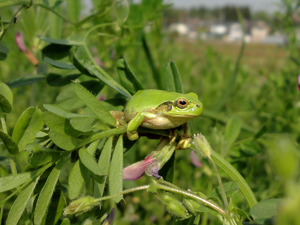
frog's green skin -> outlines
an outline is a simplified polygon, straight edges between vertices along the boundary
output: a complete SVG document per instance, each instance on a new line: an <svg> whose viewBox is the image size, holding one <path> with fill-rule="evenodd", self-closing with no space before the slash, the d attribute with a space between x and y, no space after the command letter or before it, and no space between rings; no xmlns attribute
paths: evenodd
<svg viewBox="0 0 300 225"><path fill-rule="evenodd" d="M134 140L138 139L137 129L140 126L153 129L168 129L177 127L198 116L202 113L203 109L202 103L198 100L198 96L194 93L183 94L174 92L170 92L159 90L153 90L150 89L146 90L141 90L136 93L127 103L125 107L124 114L124 118L127 123L128 121L127 135L130 140Z"/></svg>

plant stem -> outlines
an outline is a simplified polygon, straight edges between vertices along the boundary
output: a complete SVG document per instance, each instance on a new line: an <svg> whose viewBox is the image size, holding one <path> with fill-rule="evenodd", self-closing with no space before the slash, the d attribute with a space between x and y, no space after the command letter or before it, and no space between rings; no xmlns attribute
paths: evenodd
<svg viewBox="0 0 300 225"><path fill-rule="evenodd" d="M2 115L0 119L3 132L7 134L7 129L5 120L3 116Z"/></svg>
<svg viewBox="0 0 300 225"><path fill-rule="evenodd" d="M216 152L214 151L212 151L211 157L218 166L224 170L224 171L232 180L237 182L241 191L246 199L250 208L252 208L257 202L256 198L250 187L248 185L246 181L245 180L236 169L221 156Z"/></svg>
<svg viewBox="0 0 300 225"><path fill-rule="evenodd" d="M179 194L196 199L196 200L200 201L205 204L209 206L224 216L226 215L226 212L222 209L216 205L212 203L207 200L200 197L191 193L181 190L173 188L159 184L156 184L156 187L163 190L176 193Z"/></svg>
<svg viewBox="0 0 300 225"><path fill-rule="evenodd" d="M216 174L220 188L221 192L221 196L222 196L225 209L226 211L228 207L228 202L225 192L223 184L220 176L216 165L210 156L208 157L209 159L213 165L214 169L216 172Z"/></svg>

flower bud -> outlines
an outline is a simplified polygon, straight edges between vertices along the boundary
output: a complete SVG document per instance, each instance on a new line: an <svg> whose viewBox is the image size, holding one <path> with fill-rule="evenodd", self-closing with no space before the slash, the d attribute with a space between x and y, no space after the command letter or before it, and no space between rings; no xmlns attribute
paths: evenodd
<svg viewBox="0 0 300 225"><path fill-rule="evenodd" d="M189 214L187 210L179 200L172 194L168 192L158 192L158 196L157 196L166 206L167 211L174 216L179 218L181 219L187 219Z"/></svg>
<svg viewBox="0 0 300 225"><path fill-rule="evenodd" d="M197 209L202 206L200 205L202 204L200 204L195 200L191 198L186 198L183 200L183 204L192 214L196 215L194 214L197 214Z"/></svg>
<svg viewBox="0 0 300 225"><path fill-rule="evenodd" d="M210 157L211 153L211 148L208 142L205 137L201 134L197 134L199 135L194 135L195 150L199 153L205 157Z"/></svg>
<svg viewBox="0 0 300 225"><path fill-rule="evenodd" d="M94 202L94 198L89 196L85 196L87 197L83 197L71 202L64 210L64 213L62 213L66 216L67 215L72 215L74 214L79 215L89 210L94 207L95 203Z"/></svg>

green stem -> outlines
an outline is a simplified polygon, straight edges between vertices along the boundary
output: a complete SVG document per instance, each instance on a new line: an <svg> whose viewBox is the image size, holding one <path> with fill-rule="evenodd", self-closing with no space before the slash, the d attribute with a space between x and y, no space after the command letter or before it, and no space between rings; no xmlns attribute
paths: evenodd
<svg viewBox="0 0 300 225"><path fill-rule="evenodd" d="M95 30L101 27L109 26L117 24L116 22L111 22L113 23L105 23L94 26L94 27L87 31L84 37L84 41L86 41L87 38L90 33Z"/></svg>
<svg viewBox="0 0 300 225"><path fill-rule="evenodd" d="M17 194L23 189L30 183L43 173L44 173L45 169L46 170L54 164L52 163L50 163L46 165L42 168L31 178L26 182L19 188L7 197L1 201L0 200L0 204L5 204L5 202L9 200L12 197Z"/></svg>
<svg viewBox="0 0 300 225"><path fill-rule="evenodd" d="M181 190L166 186L160 184L156 184L156 187L162 190L163 190L167 191L172 192L183 195L187 197L189 197L197 200L200 201L205 204L212 208L224 216L226 215L226 212L222 209L216 205L207 200L200 197L191 193Z"/></svg>
<svg viewBox="0 0 300 225"><path fill-rule="evenodd" d="M237 182L241 191L246 199L250 208L252 208L257 202L256 198L250 187L248 185L246 181L245 180L236 169L221 156L216 152L214 151L212 151L211 157L218 166L224 170L224 171L232 180Z"/></svg>
<svg viewBox="0 0 300 225"><path fill-rule="evenodd" d="M6 123L3 115L1 118L2 119L0 119L3 132L7 134L7 130Z"/></svg>
<svg viewBox="0 0 300 225"><path fill-rule="evenodd" d="M222 196L225 209L226 211L228 207L228 202L225 192L222 181L220 176L216 165L210 156L208 157L211 162L213 165L214 169L216 172L216 174L220 188L221 192L221 196Z"/></svg>
<svg viewBox="0 0 300 225"><path fill-rule="evenodd" d="M79 147L83 146L87 144L96 140L98 140L102 138L113 136L121 134L124 134L126 131L126 127L121 127L119 128L111 129L98 133L87 138L82 140Z"/></svg>

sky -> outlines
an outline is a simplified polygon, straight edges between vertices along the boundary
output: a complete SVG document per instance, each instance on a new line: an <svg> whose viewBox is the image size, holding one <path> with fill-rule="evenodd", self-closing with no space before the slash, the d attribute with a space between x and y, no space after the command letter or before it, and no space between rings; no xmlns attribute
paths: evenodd
<svg viewBox="0 0 300 225"><path fill-rule="evenodd" d="M203 6L211 8L224 6L227 5L250 6L251 11L255 11L262 10L269 12L273 12L277 10L279 10L279 5L281 1L282 0L166 0L167 3L173 3L175 8L185 8L198 7Z"/></svg>

